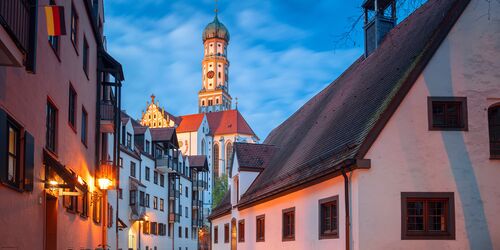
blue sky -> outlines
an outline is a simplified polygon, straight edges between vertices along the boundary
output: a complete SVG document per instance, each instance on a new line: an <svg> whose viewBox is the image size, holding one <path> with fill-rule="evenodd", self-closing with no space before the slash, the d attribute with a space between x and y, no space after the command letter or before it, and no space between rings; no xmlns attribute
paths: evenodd
<svg viewBox="0 0 500 250"><path fill-rule="evenodd" d="M238 99L238 108L262 141L271 130L282 122L314 95L331 82L361 55L363 38L361 23L356 27L351 40L338 42L343 33L349 30L354 20L361 15L361 0L338 1L326 0L276 0L270 1L255 0L235 1L221 0L219 4L219 19L229 30L231 37L228 49L230 94ZM139 118L153 92L164 108L174 115L197 113L197 94L201 87L201 61L203 56L201 35L204 28L214 17L214 0L106 0L105 5L105 32L110 53L123 64L126 80L123 87L122 106L132 117Z"/></svg>

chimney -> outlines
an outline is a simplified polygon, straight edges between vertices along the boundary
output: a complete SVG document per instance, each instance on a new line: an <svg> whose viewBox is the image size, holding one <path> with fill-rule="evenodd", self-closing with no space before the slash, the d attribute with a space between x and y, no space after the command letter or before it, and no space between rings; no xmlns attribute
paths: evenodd
<svg viewBox="0 0 500 250"><path fill-rule="evenodd" d="M395 26L396 22L396 0L365 0L362 6L364 10L364 22L365 44L365 57L367 57L378 48L386 34Z"/></svg>

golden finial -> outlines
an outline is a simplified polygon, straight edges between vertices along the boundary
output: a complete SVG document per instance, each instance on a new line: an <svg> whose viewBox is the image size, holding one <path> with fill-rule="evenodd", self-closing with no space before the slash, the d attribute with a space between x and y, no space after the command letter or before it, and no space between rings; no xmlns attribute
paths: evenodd
<svg viewBox="0 0 500 250"><path fill-rule="evenodd" d="M155 97L155 95L153 94L150 96L152 101L150 102L154 104L155 102L154 103Z"/></svg>

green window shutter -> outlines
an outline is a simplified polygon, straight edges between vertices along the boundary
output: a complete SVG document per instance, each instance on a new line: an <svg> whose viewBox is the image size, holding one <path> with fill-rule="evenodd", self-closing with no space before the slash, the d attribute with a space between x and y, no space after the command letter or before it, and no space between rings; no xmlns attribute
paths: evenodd
<svg viewBox="0 0 500 250"><path fill-rule="evenodd" d="M0 182L6 182L7 178L7 149L8 139L7 122L7 118L6 114L4 110L0 109Z"/></svg>
<svg viewBox="0 0 500 250"><path fill-rule="evenodd" d="M35 141L33 136L29 132L25 131L24 150L24 191L30 192L33 191L34 181L34 145Z"/></svg>

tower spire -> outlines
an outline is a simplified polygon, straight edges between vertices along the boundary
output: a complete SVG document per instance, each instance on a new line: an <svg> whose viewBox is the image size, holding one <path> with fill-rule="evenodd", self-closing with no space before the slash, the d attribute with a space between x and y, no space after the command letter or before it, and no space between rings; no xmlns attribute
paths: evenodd
<svg viewBox="0 0 500 250"><path fill-rule="evenodd" d="M217 18L218 12L218 0L215 0L215 9L214 10L215 14L215 18Z"/></svg>

